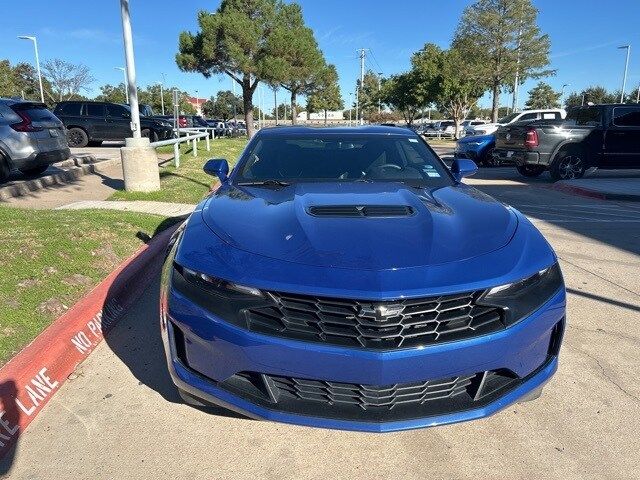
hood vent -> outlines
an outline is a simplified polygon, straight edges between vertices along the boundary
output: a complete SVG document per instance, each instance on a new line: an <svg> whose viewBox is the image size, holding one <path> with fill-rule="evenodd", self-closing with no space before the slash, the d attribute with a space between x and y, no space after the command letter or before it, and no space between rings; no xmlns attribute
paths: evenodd
<svg viewBox="0 0 640 480"><path fill-rule="evenodd" d="M411 206L399 205L331 205L327 206L310 206L307 212L311 215L319 217L404 217L413 215L415 212Z"/></svg>

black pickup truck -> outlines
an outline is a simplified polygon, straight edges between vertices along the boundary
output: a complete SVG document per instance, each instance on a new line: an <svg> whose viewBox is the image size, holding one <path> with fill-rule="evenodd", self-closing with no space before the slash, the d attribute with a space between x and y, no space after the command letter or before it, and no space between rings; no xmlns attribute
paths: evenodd
<svg viewBox="0 0 640 480"><path fill-rule="evenodd" d="M547 169L554 180L581 178L585 171L593 166L602 169L627 169L640 168L640 104L603 104L570 108L564 120L543 120L516 123L499 128L496 134L496 145L493 157L499 162L515 162L518 172L527 177L537 177Z"/></svg>

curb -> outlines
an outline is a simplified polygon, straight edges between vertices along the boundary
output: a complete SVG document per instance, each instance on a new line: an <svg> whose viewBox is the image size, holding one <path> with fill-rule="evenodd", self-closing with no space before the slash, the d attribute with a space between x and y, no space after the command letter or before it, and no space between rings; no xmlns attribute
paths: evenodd
<svg viewBox="0 0 640 480"><path fill-rule="evenodd" d="M56 164L56 166L63 167L73 167L60 172L35 179L18 183L18 184L0 188L0 201L31 194L32 193L45 188L57 185L63 185L72 182L85 175L96 173L102 168L120 164L121 159L113 159L98 161L91 155L85 155L76 157Z"/></svg>
<svg viewBox="0 0 640 480"><path fill-rule="evenodd" d="M601 192L582 187L558 183L556 183L550 186L551 189L562 192L579 196L604 200L614 200L623 201L640 202L640 195L611 193L609 192Z"/></svg>
<svg viewBox="0 0 640 480"><path fill-rule="evenodd" d="M91 291L35 338L32 342L0 369L0 458L8 453L19 437L77 367L104 338L104 333L117 323L124 313L141 295L162 265L157 260L162 257L172 234L180 224L179 223L160 233L121 264Z"/></svg>

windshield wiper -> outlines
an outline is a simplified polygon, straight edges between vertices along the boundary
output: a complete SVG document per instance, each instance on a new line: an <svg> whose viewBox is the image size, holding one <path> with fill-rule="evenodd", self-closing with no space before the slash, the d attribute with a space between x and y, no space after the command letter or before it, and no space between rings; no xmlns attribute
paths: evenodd
<svg viewBox="0 0 640 480"><path fill-rule="evenodd" d="M279 187L286 187L290 185L290 183L279 180L271 179L266 180L247 182L243 182L236 184L239 186L265 186L272 187L270 186Z"/></svg>

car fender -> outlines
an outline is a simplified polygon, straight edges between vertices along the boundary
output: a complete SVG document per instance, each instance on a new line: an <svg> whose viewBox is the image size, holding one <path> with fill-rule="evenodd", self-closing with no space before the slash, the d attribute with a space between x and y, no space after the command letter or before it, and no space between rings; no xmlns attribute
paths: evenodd
<svg viewBox="0 0 640 480"><path fill-rule="evenodd" d="M550 164L554 162L558 154L564 147L569 146L576 146L579 148L583 148L582 142L577 139L573 139L569 138L562 141L554 148L550 156L549 163ZM590 159L588 156L587 160L589 161Z"/></svg>

